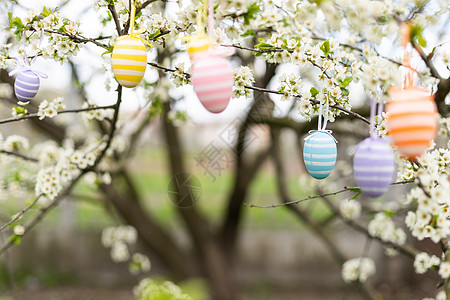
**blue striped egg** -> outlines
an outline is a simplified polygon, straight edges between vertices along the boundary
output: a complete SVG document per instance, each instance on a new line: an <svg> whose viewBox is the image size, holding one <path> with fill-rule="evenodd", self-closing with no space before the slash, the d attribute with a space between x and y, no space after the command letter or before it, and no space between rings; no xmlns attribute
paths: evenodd
<svg viewBox="0 0 450 300"><path fill-rule="evenodd" d="M394 176L395 166L393 153L389 144L382 139L378 138L367 138L359 143L353 161L354 178L363 193L371 197L379 197L387 191Z"/></svg>
<svg viewBox="0 0 450 300"><path fill-rule="evenodd" d="M30 70L25 70L18 74L14 86L15 95L20 102L27 103L35 97L39 89L40 84L40 80L38 76L34 72Z"/></svg>
<svg viewBox="0 0 450 300"><path fill-rule="evenodd" d="M303 150L303 156L305 165L307 170L311 176L317 179L323 179L329 176L334 167L336 161L337 155L337 151L336 142L334 138L329 133L322 131L317 131L306 138Z"/></svg>

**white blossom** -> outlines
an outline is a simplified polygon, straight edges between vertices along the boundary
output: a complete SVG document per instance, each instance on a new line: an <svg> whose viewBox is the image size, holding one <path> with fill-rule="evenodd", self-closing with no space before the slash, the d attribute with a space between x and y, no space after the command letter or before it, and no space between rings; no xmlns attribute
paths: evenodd
<svg viewBox="0 0 450 300"><path fill-rule="evenodd" d="M343 264L342 271L342 277L345 282L350 282L357 281L364 282L371 276L376 273L376 269L374 261L370 258L366 257L357 257L359 258L354 258L347 261Z"/></svg>
<svg viewBox="0 0 450 300"><path fill-rule="evenodd" d="M355 219L359 217L361 213L361 205L358 201L354 200L342 200L340 203L340 211L343 217L347 219Z"/></svg>

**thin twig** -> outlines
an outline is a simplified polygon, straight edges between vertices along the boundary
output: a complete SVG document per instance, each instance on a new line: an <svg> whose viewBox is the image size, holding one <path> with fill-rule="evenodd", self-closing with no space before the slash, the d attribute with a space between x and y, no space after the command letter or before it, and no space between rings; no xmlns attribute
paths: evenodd
<svg viewBox="0 0 450 300"><path fill-rule="evenodd" d="M321 195L309 196L305 198L298 200L294 200L286 202L278 203L279 204L265 205L257 205L249 203L244 203L244 205L253 208L274 208L282 206L298 204L302 202L303 202L314 199L321 198L325 196L331 196L343 193L349 191L357 192L358 188L350 187L345 187L344 189L334 192Z"/></svg>
<svg viewBox="0 0 450 300"><path fill-rule="evenodd" d="M27 206L21 211L15 215L14 216L12 219L0 227L0 231L7 227L16 221L20 218L30 209L35 205L42 195L38 195L32 203L31 203Z"/></svg>
<svg viewBox="0 0 450 300"><path fill-rule="evenodd" d="M91 107L75 109L69 109L61 110L57 111L57 114L74 113L76 113L90 111L102 109L114 109L115 107L115 103L114 105L100 106ZM34 114L29 114L19 117L8 118L6 119L0 120L0 124L9 123L33 118L37 118L39 117L38 113L32 113Z"/></svg>
<svg viewBox="0 0 450 300"><path fill-rule="evenodd" d="M299 204L299 203L314 199L337 195L348 191L357 192L359 192L359 187L353 187L346 186L344 189L333 192L311 196L298 200L294 200L292 201L269 205L257 205L250 203L244 203L244 205L249 207L252 208L274 208L282 206ZM392 185L396 185L412 183L414 182L413 180L409 180L408 181L404 181L394 182L390 184Z"/></svg>
<svg viewBox="0 0 450 300"><path fill-rule="evenodd" d="M98 42L98 40L105 39L111 37L102 37L102 36L94 38L88 38L81 36L79 36L68 33L45 29L44 31L48 33L61 35L69 38L73 41L77 43L84 43L84 44L88 43L92 43L98 46L103 48L108 49L108 45ZM37 29L31 28L31 30L38 31Z"/></svg>
<svg viewBox="0 0 450 300"><path fill-rule="evenodd" d="M1 149L0 148L0 153L1 153L18 157L23 159L26 160L34 162L38 162L40 161L36 158L20 153L16 151L9 151Z"/></svg>
<svg viewBox="0 0 450 300"><path fill-rule="evenodd" d="M330 105L330 107L337 109L346 113L354 117L363 121L368 124L370 124L370 121L366 118L359 114L350 110L346 109L341 106L337 104L333 104L335 105ZM250 86L244 86L245 88L250 89L261 92L270 93L275 94L282 95L283 93L273 90L258 87ZM320 103L318 100L311 99L310 102L316 105ZM301 98L301 95L292 95L292 97Z"/></svg>

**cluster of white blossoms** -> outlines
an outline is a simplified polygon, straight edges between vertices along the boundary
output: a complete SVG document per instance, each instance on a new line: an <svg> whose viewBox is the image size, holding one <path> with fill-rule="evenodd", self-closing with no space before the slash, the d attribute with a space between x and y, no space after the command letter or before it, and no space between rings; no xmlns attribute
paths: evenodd
<svg viewBox="0 0 450 300"><path fill-rule="evenodd" d="M280 86L279 90L282 94L282 100L289 100L292 96L299 95L301 92L303 87L303 83L301 78L299 75L293 74L284 74L279 77Z"/></svg>
<svg viewBox="0 0 450 300"><path fill-rule="evenodd" d="M413 236L420 240L425 238L429 238L435 243L439 242L450 234L450 184L449 180L450 154L450 149L437 149L430 152L426 152L419 160L420 168L416 168L414 176L420 186L412 189L407 196L406 204L413 203L416 207L415 211L408 211L405 222ZM416 167L412 163L412 168Z"/></svg>
<svg viewBox="0 0 450 300"><path fill-rule="evenodd" d="M172 72L171 76L170 74L170 78L175 87L179 87L184 85L186 84L190 84L191 81L190 80L185 71L184 64L185 63L180 63L176 65L175 66L175 72Z"/></svg>
<svg viewBox="0 0 450 300"><path fill-rule="evenodd" d="M131 274L136 275L150 271L151 265L149 258L145 255L140 253L135 253L131 255L129 248L137 242L137 232L134 227L127 225L122 225L115 227L108 227L103 230L101 238L102 244L105 248L110 248L110 254L113 261L117 263L129 261L129 270Z"/></svg>
<svg viewBox="0 0 450 300"><path fill-rule="evenodd" d="M387 242L391 242L398 245L403 245L406 241L407 237L405 231L401 228L396 226L393 220L384 212L381 212L376 214L373 220L371 220L368 226L368 231L371 236L380 238L383 241Z"/></svg>
<svg viewBox="0 0 450 300"><path fill-rule="evenodd" d="M29 140L26 138L22 136L17 135L13 135L9 136L3 141L3 138L0 134L0 144L1 148L0 149L5 150L11 152L24 152L28 151L30 147Z"/></svg>
<svg viewBox="0 0 450 300"><path fill-rule="evenodd" d="M130 273L134 275L138 275L140 273L146 273L150 271L151 267L151 263L149 259L146 255L139 253L135 253L131 256L131 260L129 265L129 269Z"/></svg>
<svg viewBox="0 0 450 300"><path fill-rule="evenodd" d="M91 167L95 164L96 158L99 152L99 148L93 149L88 148L76 150L69 144L62 148L57 146L52 143L49 143L39 149L38 153L39 155L41 168L37 175L35 189L35 195L40 197L38 203L42 206L46 205L57 197L66 185L74 178L80 174L81 170Z"/></svg>
<svg viewBox="0 0 450 300"><path fill-rule="evenodd" d="M84 120L87 121L95 120L102 121L110 115L108 112L108 110L102 109L94 109L83 112L82 114L81 114ZM84 102L82 106L82 108L86 108L95 107L97 106L87 102Z"/></svg>
<svg viewBox="0 0 450 300"><path fill-rule="evenodd" d="M234 97L236 98L243 97L247 97L245 98L251 97L252 93L250 89L245 88L245 86L252 86L255 81L253 74L249 67L245 66L242 66L237 69L233 69L234 79Z"/></svg>
<svg viewBox="0 0 450 300"><path fill-rule="evenodd" d="M450 137L450 117L448 118L440 118L439 123L439 128L438 134L439 136L448 137L446 138ZM447 146L447 148L450 148L450 139L448 139Z"/></svg>
<svg viewBox="0 0 450 300"><path fill-rule="evenodd" d="M341 215L346 219L351 220L355 219L359 217L361 213L361 205L358 201L354 200L347 200L345 199L340 202L340 206L339 207Z"/></svg>
<svg viewBox="0 0 450 300"><path fill-rule="evenodd" d="M356 281L364 282L371 276L376 273L376 267L373 259L366 257L358 257L346 261L343 265L341 272L343 280L348 283Z"/></svg>
<svg viewBox="0 0 450 300"><path fill-rule="evenodd" d="M131 226L126 225L122 225L117 227L108 227L103 230L101 239L102 241L102 245L106 248L111 248L111 257L114 262L124 262L130 259L130 252L128 246L136 244L137 238L137 232L135 228Z"/></svg>
<svg viewBox="0 0 450 300"><path fill-rule="evenodd" d="M430 256L428 253L422 252L415 256L414 264L413 265L416 273L421 274L423 274L431 268L433 267L437 267L440 263L441 261L437 256L433 255Z"/></svg>
<svg viewBox="0 0 450 300"><path fill-rule="evenodd" d="M378 92L381 85L385 91L390 86L396 86L400 85L400 81L402 77L398 66L392 63L385 59L380 57L373 52L368 49L364 49L365 58L367 59L367 63L362 66L362 83L364 84L365 90L371 93L375 98ZM384 102L387 100L386 95L383 95L382 101ZM363 47L367 48L366 46Z"/></svg>
<svg viewBox="0 0 450 300"><path fill-rule="evenodd" d="M39 31L43 29L47 31L46 36L48 36L47 43L41 45L40 35L38 33L34 33L29 36L29 47L31 51L36 52L45 58L49 58L62 63L67 61L69 57L77 54L80 48L79 44L71 40L69 37L63 34L76 35L80 34L79 29L80 25L78 21L75 22L65 17L59 12L48 10L46 7L41 13L36 11L29 10L26 16L20 21L26 27L30 27L35 30ZM48 33L48 31L53 31L56 33Z"/></svg>
<svg viewBox="0 0 450 300"><path fill-rule="evenodd" d="M59 110L61 110L65 109L65 105L63 102L63 97L58 97L56 98L50 102L48 100L44 100L39 104L38 111L38 115L40 120L42 120L47 117L51 118L55 117L58 113Z"/></svg>

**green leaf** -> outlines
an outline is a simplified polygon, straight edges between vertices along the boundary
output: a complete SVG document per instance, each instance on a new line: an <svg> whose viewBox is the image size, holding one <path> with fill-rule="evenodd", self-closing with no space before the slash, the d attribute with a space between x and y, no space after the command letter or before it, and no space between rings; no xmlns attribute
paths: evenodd
<svg viewBox="0 0 450 300"><path fill-rule="evenodd" d="M101 56L106 55L104 54L112 53L114 47L112 46L114 45L108 44L108 47L106 51L101 54Z"/></svg>
<svg viewBox="0 0 450 300"><path fill-rule="evenodd" d="M260 8L258 4L257 3L253 3L249 8L248 6L248 10L247 12L243 14L244 19L244 23L245 25L249 25L251 19L254 18L255 14L257 14L260 10Z"/></svg>
<svg viewBox="0 0 450 300"><path fill-rule="evenodd" d="M425 47L426 47L427 43L423 36L424 35L419 35L418 37L417 35L417 40L420 46Z"/></svg>
<svg viewBox="0 0 450 300"><path fill-rule="evenodd" d="M326 57L330 52L330 44L329 40L325 40L320 48L323 52Z"/></svg>
<svg viewBox="0 0 450 300"><path fill-rule="evenodd" d="M262 50L267 49L271 49L276 48L272 45L268 44L264 42L262 42L254 46L255 48L264 49Z"/></svg>
<svg viewBox="0 0 450 300"><path fill-rule="evenodd" d="M10 11L8 14L9 21L9 25L12 30L13 28L17 39L20 40L22 37L22 32L24 31L25 27L20 18L18 17L12 17L12 13Z"/></svg>
<svg viewBox="0 0 450 300"><path fill-rule="evenodd" d="M42 14L45 18L46 17L52 14L53 12L51 9L44 6Z"/></svg>
<svg viewBox="0 0 450 300"><path fill-rule="evenodd" d="M384 214L389 217L393 217L395 214L395 212L387 210L386 211L385 209Z"/></svg>
<svg viewBox="0 0 450 300"><path fill-rule="evenodd" d="M338 79L339 86L342 88L348 87L347 86L352 82L353 78L350 76L348 77L347 77L343 80Z"/></svg>
<svg viewBox="0 0 450 300"><path fill-rule="evenodd" d="M411 41L413 41L417 42L420 46L425 47L426 47L426 43L427 44L425 39L423 36L423 32L424 28L418 25L412 25L414 26L410 26L410 37Z"/></svg>
<svg viewBox="0 0 450 300"><path fill-rule="evenodd" d="M358 188L352 188L351 191L356 193L354 194L356 195L354 195L350 198L348 199L351 200L355 199L363 192Z"/></svg>
<svg viewBox="0 0 450 300"><path fill-rule="evenodd" d="M319 92L315 87L311 87L310 92L312 97L315 98L319 93Z"/></svg>
<svg viewBox="0 0 450 300"><path fill-rule="evenodd" d="M16 245L20 245L21 241L21 237L18 235L12 235L10 238L10 242L12 242L16 244Z"/></svg>
<svg viewBox="0 0 450 300"><path fill-rule="evenodd" d="M27 113L26 107L22 106L13 106L13 108L15 111L17 115L23 115Z"/></svg>
<svg viewBox="0 0 450 300"><path fill-rule="evenodd" d="M255 35L255 33L253 29L251 29L247 30L244 34L241 35L242 37L253 36Z"/></svg>

